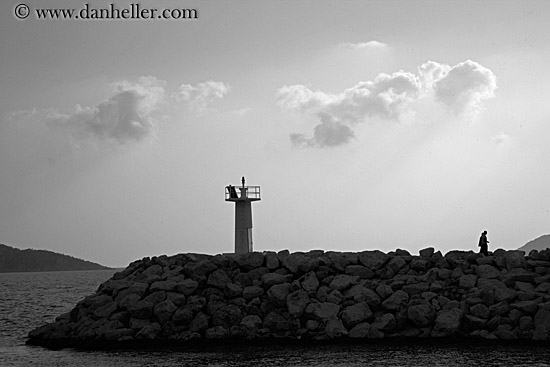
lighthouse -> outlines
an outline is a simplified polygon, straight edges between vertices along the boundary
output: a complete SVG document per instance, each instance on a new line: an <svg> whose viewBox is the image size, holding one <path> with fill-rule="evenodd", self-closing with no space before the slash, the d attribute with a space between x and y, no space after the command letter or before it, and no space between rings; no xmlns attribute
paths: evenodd
<svg viewBox="0 0 550 367"><path fill-rule="evenodd" d="M235 254L253 252L252 227L252 202L261 200L260 195L260 186L245 186L245 177L242 177L241 184L242 182L242 187L236 187L231 185L225 186L225 201L234 202L235 204ZM241 192L237 193L237 188Z"/></svg>

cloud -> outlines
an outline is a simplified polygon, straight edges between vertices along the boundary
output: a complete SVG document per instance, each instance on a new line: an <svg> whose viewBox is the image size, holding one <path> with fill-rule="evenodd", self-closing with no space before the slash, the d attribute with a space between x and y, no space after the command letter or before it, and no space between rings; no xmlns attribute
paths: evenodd
<svg viewBox="0 0 550 367"><path fill-rule="evenodd" d="M492 98L496 89L496 77L491 70L471 60L468 60L453 67L437 81L433 85L436 99L444 104L457 114L464 113L474 113L479 110L483 101Z"/></svg>
<svg viewBox="0 0 550 367"><path fill-rule="evenodd" d="M199 83L195 86L188 84L182 84L179 88L177 92L172 95L172 96L177 102L185 104L193 111L197 113L204 113L210 106L215 101L223 98L230 90L230 86L222 82L208 81L207 82Z"/></svg>
<svg viewBox="0 0 550 367"><path fill-rule="evenodd" d="M359 122L370 116L388 119L399 119L407 103L416 99L421 87L418 78L413 74L400 71L390 75L381 73L373 81L361 82L339 94L330 94L319 91L314 91L303 85L283 86L277 91L278 105L285 110L297 110L303 113L322 113L329 114L345 123L354 123Z"/></svg>
<svg viewBox="0 0 550 367"><path fill-rule="evenodd" d="M354 136L354 134L350 127L341 123L328 114L319 113L319 117L322 122L314 128L314 132L311 138L306 137L304 134L291 134L290 138L293 145L299 147L310 147L314 146L321 147L332 147L347 144Z"/></svg>
<svg viewBox="0 0 550 367"><path fill-rule="evenodd" d="M453 114L470 116L475 115L481 109L483 101L493 97L496 86L496 77L491 70L471 60L467 60L452 67L445 64L429 61L420 66L416 73L400 71L391 74L381 73L371 81L362 81L338 94L328 93L318 90L313 90L307 85L284 85L276 93L278 107L286 111L297 111L304 115L330 115L339 125L350 128L354 124L377 119L399 121L405 116L414 116L421 103L426 101L440 104ZM293 134L291 140L295 144L314 146L329 146L318 144L303 144L311 140L304 140L302 134Z"/></svg>
<svg viewBox="0 0 550 367"><path fill-rule="evenodd" d="M29 126L29 120L35 128L40 124L59 132L67 133L73 146L78 146L81 141L100 141L118 144L140 141L150 136L154 136L158 128L157 116L163 108L175 104L185 104L195 111L204 112L215 101L224 97L229 91L229 87L222 82L209 81L192 86L187 84L180 85L178 92L170 95L166 94L166 82L152 76L140 77L136 82L124 80L109 84L113 89L113 95L105 100L92 107L83 107L77 104L71 112L61 112L54 107L42 110L18 111L9 115L10 121Z"/></svg>
<svg viewBox="0 0 550 367"><path fill-rule="evenodd" d="M114 84L117 91L113 96L94 107L82 107L77 105L74 112L70 114L59 114L55 117L48 119L46 123L55 128L68 130L74 138L83 139L96 139L122 143L141 140L153 133L156 127L152 114L164 100L165 96L164 88L165 82L153 77L141 77L137 83L133 83L126 81L119 82Z"/></svg>
<svg viewBox="0 0 550 367"><path fill-rule="evenodd" d="M386 48L387 44L377 41L373 40L373 41L366 42L352 43L348 42L340 44L340 47L353 50L370 49L377 49Z"/></svg>

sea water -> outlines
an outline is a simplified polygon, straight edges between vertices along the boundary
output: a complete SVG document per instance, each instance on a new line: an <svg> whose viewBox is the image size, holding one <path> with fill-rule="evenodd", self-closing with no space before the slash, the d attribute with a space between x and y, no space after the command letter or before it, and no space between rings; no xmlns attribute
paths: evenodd
<svg viewBox="0 0 550 367"><path fill-rule="evenodd" d="M492 366L550 366L550 346L532 345L504 345L432 343L428 341L420 343L385 342L381 343L362 343L306 346L287 344L252 346L245 345L218 347L167 349L87 351L75 349L66 349L54 351L45 348L25 345L26 337L29 331L48 322L52 322L58 316L71 310L79 300L95 292L100 284L111 277L115 270L102 271L52 272L28 273L0 273L0 366L76 366L80 367L95 366L115 367L140 366L314 366L340 367L361 366Z"/></svg>

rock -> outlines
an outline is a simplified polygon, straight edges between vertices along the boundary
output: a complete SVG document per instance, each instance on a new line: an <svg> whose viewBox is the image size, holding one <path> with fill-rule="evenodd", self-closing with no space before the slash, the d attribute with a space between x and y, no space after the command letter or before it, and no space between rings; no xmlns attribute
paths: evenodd
<svg viewBox="0 0 550 367"><path fill-rule="evenodd" d="M179 306L177 307L184 305L186 301L186 299L185 295L173 292L170 292L166 294L167 299L168 299L174 303L174 305Z"/></svg>
<svg viewBox="0 0 550 367"><path fill-rule="evenodd" d="M291 285L287 283L282 283L284 284L277 284L273 286L269 289L267 293L269 297L273 299L277 303L281 305L283 305L286 301L287 295L289 294Z"/></svg>
<svg viewBox="0 0 550 367"><path fill-rule="evenodd" d="M167 280L163 281L157 281L152 283L150 287L149 292L154 293L152 292L159 291L171 292L175 290L176 290L177 283L172 281L168 281Z"/></svg>
<svg viewBox="0 0 550 367"><path fill-rule="evenodd" d="M239 325L241 321L243 316L241 311L239 307L233 304L229 304L221 307L216 310L212 317L212 325L217 326L222 326L226 329L228 329L232 326Z"/></svg>
<svg viewBox="0 0 550 367"><path fill-rule="evenodd" d="M383 299L385 299L390 296L393 292L393 289L389 286L385 284L380 284L376 287L376 291L379 296Z"/></svg>
<svg viewBox="0 0 550 367"><path fill-rule="evenodd" d="M538 274L522 268L513 268L506 273L503 278L504 283L513 286L515 282L522 282L533 283L538 276Z"/></svg>
<svg viewBox="0 0 550 367"><path fill-rule="evenodd" d="M186 279L178 283L176 287L176 291L186 296L193 294L198 287L198 283L195 281L190 279Z"/></svg>
<svg viewBox="0 0 550 367"><path fill-rule="evenodd" d="M190 324L189 330L192 332L202 333L205 332L208 327L208 322L209 322L208 318L204 313L200 312L198 312L193 319Z"/></svg>
<svg viewBox="0 0 550 367"><path fill-rule="evenodd" d="M258 286L248 286L250 287L245 287L243 290L243 298L245 298L245 300L250 300L254 298L262 296L264 293L264 289Z"/></svg>
<svg viewBox="0 0 550 367"><path fill-rule="evenodd" d="M415 259L411 261L410 265L411 269L416 270L414 271L424 272L428 269L430 265L430 261L424 258L419 258L421 259Z"/></svg>
<svg viewBox="0 0 550 367"><path fill-rule="evenodd" d="M352 276L356 276L360 278L361 279L370 279L374 277L374 272L368 268L364 266L360 265L349 265L345 267L345 274Z"/></svg>
<svg viewBox="0 0 550 367"><path fill-rule="evenodd" d="M387 310L395 311L400 309L401 308L405 305L406 305L409 299L409 295L405 292L401 290L397 290L383 302L382 303L382 307Z"/></svg>
<svg viewBox="0 0 550 367"><path fill-rule="evenodd" d="M106 304L99 307L93 311L93 315L98 318L108 318L113 314L114 314L118 307L117 303L113 301L111 302Z"/></svg>
<svg viewBox="0 0 550 367"><path fill-rule="evenodd" d="M435 325L434 329L439 332L443 332L449 334L455 333L459 330L463 316L463 310L456 308L448 310L443 310L438 313L435 321Z"/></svg>
<svg viewBox="0 0 550 367"><path fill-rule="evenodd" d="M311 271L303 276L301 279L301 285L304 290L308 292L316 292L319 286L319 281L315 272Z"/></svg>
<svg viewBox="0 0 550 367"><path fill-rule="evenodd" d="M221 289L225 289L226 285L231 282L231 279L230 279L225 271L221 269L217 269L208 276L207 285Z"/></svg>
<svg viewBox="0 0 550 367"><path fill-rule="evenodd" d="M205 338L208 339L224 339L228 337L229 337L229 331L225 328L222 326L215 326L211 328L208 328L205 332Z"/></svg>
<svg viewBox="0 0 550 367"><path fill-rule="evenodd" d="M294 317L300 317L303 313L305 309L310 301L308 294L305 290L298 290L288 295L286 301L287 308L290 315Z"/></svg>
<svg viewBox="0 0 550 367"><path fill-rule="evenodd" d="M330 319L327 323L325 330L326 335L330 338L332 339L342 337L340 336L348 335L348 331L347 330L342 323L342 321L340 320Z"/></svg>
<svg viewBox="0 0 550 367"><path fill-rule="evenodd" d="M350 287L358 282L359 278L358 276L354 276L343 274L342 274L334 277L334 278L330 284L329 287L336 290L341 291L346 289Z"/></svg>
<svg viewBox="0 0 550 367"><path fill-rule="evenodd" d="M155 339L160 332L161 330L161 326L157 323L153 323L146 326L137 333L135 337L139 340L151 340Z"/></svg>
<svg viewBox="0 0 550 367"><path fill-rule="evenodd" d="M367 336L368 332L371 327L369 323L364 322L356 325L349 331L348 336L351 338L364 338Z"/></svg>
<svg viewBox="0 0 550 367"><path fill-rule="evenodd" d="M490 309L486 306L483 304L477 304L470 307L470 313L474 316L485 319L489 318L490 314Z"/></svg>
<svg viewBox="0 0 550 367"><path fill-rule="evenodd" d="M431 258L431 257L434 253L435 249L432 247L428 247L430 248L426 248L419 251L419 255L423 258L427 259Z"/></svg>
<svg viewBox="0 0 550 367"><path fill-rule="evenodd" d="M469 289L474 288L477 282L477 276L473 274L468 274L470 275L464 275L459 278L459 286L460 288Z"/></svg>
<svg viewBox="0 0 550 367"><path fill-rule="evenodd" d="M524 267L525 259L525 253L526 252L517 250L515 251L507 251L504 255L504 256L506 263L506 268L509 270L516 268L520 268Z"/></svg>
<svg viewBox="0 0 550 367"><path fill-rule="evenodd" d="M402 268L406 265L406 263L401 256L396 256L392 258L390 258L390 259L386 266L390 269L395 273L396 273Z"/></svg>
<svg viewBox="0 0 550 367"><path fill-rule="evenodd" d="M500 302L494 305L489 306L489 310L491 315L497 315L501 316L506 315L510 311L510 307L508 303L503 301ZM486 314L484 311L482 315ZM470 310L472 313L472 308Z"/></svg>
<svg viewBox="0 0 550 367"><path fill-rule="evenodd" d="M515 289L518 291L528 293L534 293L535 291L535 287L530 283L518 281L516 281L515 284Z"/></svg>
<svg viewBox="0 0 550 367"><path fill-rule="evenodd" d="M159 321L161 325L170 320L171 320L173 314L177 309L177 308L173 303L173 302L169 300L166 300L154 306L154 314L157 318Z"/></svg>
<svg viewBox="0 0 550 367"><path fill-rule="evenodd" d="M144 301L146 300L142 300L135 303L129 305L127 309L131 316L132 317L139 319L149 319L153 314L153 309L154 305L150 302Z"/></svg>
<svg viewBox="0 0 550 367"><path fill-rule="evenodd" d="M513 332L511 326L509 325L499 325L493 334L497 337L502 340L514 340L518 339L517 335Z"/></svg>
<svg viewBox="0 0 550 367"><path fill-rule="evenodd" d="M243 289L240 285L233 283L227 283L225 288L224 291L225 296L229 299L242 296Z"/></svg>
<svg viewBox="0 0 550 367"><path fill-rule="evenodd" d="M301 267L306 264L309 260L306 256L301 253L292 253L285 257L282 262L284 267L288 269L291 273L296 274L299 272L300 268Z"/></svg>
<svg viewBox="0 0 550 367"><path fill-rule="evenodd" d="M310 316L318 320L323 320L336 319L337 315L340 310L340 306L333 303L328 302L324 302L316 303L311 302L306 306L305 313Z"/></svg>
<svg viewBox="0 0 550 367"><path fill-rule="evenodd" d="M240 324L248 328L253 329L257 329L261 327L263 323L262 319L257 315L248 315L244 317L243 317Z"/></svg>
<svg viewBox="0 0 550 367"><path fill-rule="evenodd" d="M514 309L516 309L522 312L522 313L534 315L537 311L538 309L538 303L534 301L521 301L513 303L510 306Z"/></svg>
<svg viewBox="0 0 550 367"><path fill-rule="evenodd" d="M154 304L154 305L164 301L166 298L166 292L164 291L156 291L152 293L151 293L144 298L143 300L150 303Z"/></svg>
<svg viewBox="0 0 550 367"><path fill-rule="evenodd" d="M420 327L424 327L429 325L433 321L434 315L434 311L431 305L427 303L422 304L410 306L407 310L407 315L408 319L412 321L416 326Z"/></svg>
<svg viewBox="0 0 550 367"><path fill-rule="evenodd" d="M496 268L490 265L479 265L476 270L476 273L479 278L483 278L492 279L498 278L500 275L500 271Z"/></svg>
<svg viewBox="0 0 550 367"><path fill-rule="evenodd" d="M263 254L259 252L251 252L250 253L238 254L235 258L236 263L242 268L246 270L251 270L262 266L265 259Z"/></svg>
<svg viewBox="0 0 550 367"><path fill-rule="evenodd" d="M189 324L192 320L194 315L192 310L189 308L185 306L181 307L180 307L173 313L172 320L175 324Z"/></svg>
<svg viewBox="0 0 550 367"><path fill-rule="evenodd" d="M270 287L274 285L279 284L286 283L287 281L287 277L283 275L276 273L266 273L261 278L263 283L266 287Z"/></svg>
<svg viewBox="0 0 550 367"><path fill-rule="evenodd" d="M198 262L189 262L185 264L184 269L185 273L190 276L206 276L218 268L211 262L207 260L201 260Z"/></svg>
<svg viewBox="0 0 550 367"><path fill-rule="evenodd" d="M484 328L487 322L487 320L485 319L470 315L464 315L463 320L464 328L469 331L475 330L479 330Z"/></svg>
<svg viewBox="0 0 550 367"><path fill-rule="evenodd" d="M379 269L385 264L389 257L382 252L378 250L372 251L364 251L359 254L359 262L366 267L373 271L375 271Z"/></svg>
<svg viewBox="0 0 550 367"><path fill-rule="evenodd" d="M375 318L375 321L371 324L372 328L376 329L383 332L389 332L393 331L396 325L396 321L394 315L390 313L387 313Z"/></svg>
<svg viewBox="0 0 550 367"><path fill-rule="evenodd" d="M373 315L367 303L366 302L362 302L351 306L346 307L342 312L341 318L345 326L348 328L352 327L359 323L363 322L371 318Z"/></svg>
<svg viewBox="0 0 550 367"><path fill-rule="evenodd" d="M266 253L265 254L265 264L267 268L271 271L279 268L280 264L277 254L273 252L268 252Z"/></svg>
<svg viewBox="0 0 550 367"><path fill-rule="evenodd" d="M299 326L299 320L295 319L288 319L279 314L275 312L271 312L265 316L263 323L264 327L269 329L274 332L284 332L290 330L297 329Z"/></svg>
<svg viewBox="0 0 550 367"><path fill-rule="evenodd" d="M133 337L135 333L136 332L132 329L126 328L121 328L119 329L111 330L104 333L105 340L108 341L112 342L113 341L117 341L122 338L127 337Z"/></svg>
<svg viewBox="0 0 550 367"><path fill-rule="evenodd" d="M412 296L416 294L420 294L429 290L430 289L430 285L426 282L421 282L423 283L409 284L402 287L402 291L406 292L409 296Z"/></svg>

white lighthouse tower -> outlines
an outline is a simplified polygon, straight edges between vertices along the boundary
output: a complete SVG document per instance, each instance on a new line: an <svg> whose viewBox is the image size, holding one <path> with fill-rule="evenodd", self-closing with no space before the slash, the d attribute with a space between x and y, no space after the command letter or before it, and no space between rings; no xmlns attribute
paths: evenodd
<svg viewBox="0 0 550 367"><path fill-rule="evenodd" d="M242 176L242 186L238 187L240 194L237 193L235 186L229 185L225 187L225 201L235 202L235 254L253 252L252 227L252 202L261 200L260 195L260 186L245 186L245 178Z"/></svg>

